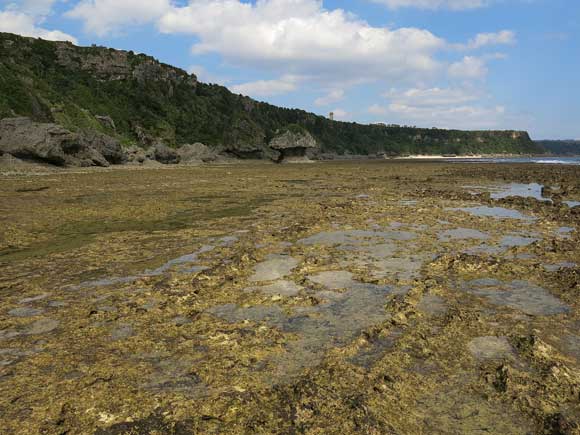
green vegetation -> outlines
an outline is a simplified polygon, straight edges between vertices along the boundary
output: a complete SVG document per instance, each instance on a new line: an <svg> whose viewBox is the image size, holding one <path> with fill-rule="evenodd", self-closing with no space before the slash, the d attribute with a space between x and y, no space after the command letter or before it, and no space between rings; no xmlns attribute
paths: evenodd
<svg viewBox="0 0 580 435"><path fill-rule="evenodd" d="M549 153L557 155L580 156L580 140L544 140L542 141L536 141L536 144L540 146L545 149Z"/></svg>
<svg viewBox="0 0 580 435"><path fill-rule="evenodd" d="M198 83L184 71L159 63L147 56L96 47L80 48L67 43L57 43L0 33L0 117L29 116L36 120L57 122L74 131L95 129L117 136L124 144L137 143L145 136L159 139L171 146L197 142L239 151L260 151L277 132L286 129L308 130L320 143L323 152L359 154L383 153L395 155L406 154L536 153L540 151L525 132L471 132L337 122L302 110L282 108L234 94L222 86ZM109 131L95 119L95 115L109 115L116 123L116 132Z"/></svg>

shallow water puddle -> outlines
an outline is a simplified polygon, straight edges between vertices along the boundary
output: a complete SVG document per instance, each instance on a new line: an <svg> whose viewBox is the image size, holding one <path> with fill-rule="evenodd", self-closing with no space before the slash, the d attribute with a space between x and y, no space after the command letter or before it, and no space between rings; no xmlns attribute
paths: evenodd
<svg viewBox="0 0 580 435"><path fill-rule="evenodd" d="M528 282L518 280L510 282L504 282L494 279L478 279L463 283L460 288L470 294L484 297L495 305L509 307L534 316L563 314L569 312L569 307L546 290L538 286L533 285Z"/></svg>
<svg viewBox="0 0 580 435"><path fill-rule="evenodd" d="M446 242L456 240L466 240L470 239L481 240L487 240L491 237L487 234L477 230L464 228L458 228L456 229L446 230L439 233L437 238L441 241Z"/></svg>
<svg viewBox="0 0 580 435"><path fill-rule="evenodd" d="M551 202L551 199L543 197L543 185L536 183L523 184L517 183L513 183L498 187L496 192L491 193L491 199L502 199L512 197L534 198L540 201Z"/></svg>
<svg viewBox="0 0 580 435"><path fill-rule="evenodd" d="M473 356L478 360L489 360L513 358L514 354L514 350L508 341L506 337L483 336L485 337L478 337L470 341L468 345L468 349Z"/></svg>
<svg viewBox="0 0 580 435"><path fill-rule="evenodd" d="M483 192L490 192L490 197L493 199L503 199L511 197L533 198L540 201L551 202L551 199L544 197L543 194L544 185L536 183L510 183L503 185L481 186L463 186L465 189L469 189L470 193L475 194Z"/></svg>
<svg viewBox="0 0 580 435"><path fill-rule="evenodd" d="M319 233L304 239L299 240L298 243L309 246L317 245L328 246L342 245L349 246L358 246L371 243L378 243L392 241L406 241L414 239L416 235L415 233L403 231L380 231L358 230L345 230L347 231L324 232Z"/></svg>
<svg viewBox="0 0 580 435"><path fill-rule="evenodd" d="M256 287L250 287L245 289L245 291L252 292L259 291L267 295L274 296L281 296L290 297L295 296L303 289L295 283L291 281L284 280L280 280L268 285Z"/></svg>
<svg viewBox="0 0 580 435"><path fill-rule="evenodd" d="M423 296L421 300L417 305L418 311L426 315L433 316L440 316L446 313L448 309L448 307L445 301L442 297L436 295L428 294Z"/></svg>
<svg viewBox="0 0 580 435"><path fill-rule="evenodd" d="M502 238L497 245L484 244L462 251L468 254L477 255L483 254L490 255L499 255L511 248L518 247L526 247L531 245L536 242L541 240L540 238L517 235L507 235ZM518 254L517 259L526 259L526 254ZM534 258L532 255L530 258Z"/></svg>
<svg viewBox="0 0 580 435"><path fill-rule="evenodd" d="M123 277L119 277L105 278L84 282L78 285L67 287L72 290L95 287L101 287L132 282L145 277L153 277L162 275L170 270L174 270L178 273L195 273L207 270L207 267L198 264L200 255L213 251L218 247L225 247L230 246L240 239L235 236L227 236L217 240L217 246L211 245L204 245L199 250L168 261L158 268L151 270L147 270L139 274Z"/></svg>
<svg viewBox="0 0 580 435"><path fill-rule="evenodd" d="M401 290L395 287L366 284L354 280L351 272L341 271L328 271L309 276L309 280L328 289L315 294L324 300L317 306L297 308L289 314L277 306L266 306L262 305L244 308L234 304L226 304L210 308L207 312L229 322L236 323L245 321L264 322L285 332L295 334L297 338L287 344L284 354L273 358L270 365L277 375L272 379L285 380L298 374L305 368L314 366L321 362L325 352L331 348L343 345L351 341L362 331L372 325L382 322L388 318L384 306L387 296ZM339 292L333 290L341 289L345 291Z"/></svg>
<svg viewBox="0 0 580 435"><path fill-rule="evenodd" d="M292 257L285 255L272 254L268 256L265 261L256 265L253 275L249 279L250 282L257 282L272 281L280 279L290 274L292 270L298 266L299 261Z"/></svg>
<svg viewBox="0 0 580 435"><path fill-rule="evenodd" d="M555 272L561 269L569 268L573 268L577 266L577 264L572 262L559 262L561 263L551 264L544 264L543 266L546 271L551 272Z"/></svg>
<svg viewBox="0 0 580 435"><path fill-rule="evenodd" d="M447 208L444 210L451 211L462 211L478 217L490 217L498 219L513 219L525 221L533 221L537 219L523 214L519 211L502 207L476 206L472 207L451 208Z"/></svg>

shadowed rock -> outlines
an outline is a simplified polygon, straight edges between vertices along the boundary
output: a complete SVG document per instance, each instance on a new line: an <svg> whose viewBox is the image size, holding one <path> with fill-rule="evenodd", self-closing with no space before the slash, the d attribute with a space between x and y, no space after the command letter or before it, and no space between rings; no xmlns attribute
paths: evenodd
<svg viewBox="0 0 580 435"><path fill-rule="evenodd" d="M279 152L278 163L293 162L302 162L309 161L307 154L307 150L315 149L319 146L316 141L308 131L298 126L290 126L284 131L273 138L269 145L271 149Z"/></svg>
<svg viewBox="0 0 580 435"><path fill-rule="evenodd" d="M62 166L109 166L109 163L101 153L91 146L91 142L80 136L58 125L50 123L37 123L28 118L22 117L20 118L7 118L0 121L0 151L10 154L18 158L28 159L50 163Z"/></svg>

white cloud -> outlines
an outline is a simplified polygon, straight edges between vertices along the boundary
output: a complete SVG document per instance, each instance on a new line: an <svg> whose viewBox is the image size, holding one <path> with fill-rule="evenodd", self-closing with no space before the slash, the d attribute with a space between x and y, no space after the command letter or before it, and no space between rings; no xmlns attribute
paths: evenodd
<svg viewBox="0 0 580 435"><path fill-rule="evenodd" d="M45 16L49 14L52 10L53 5L58 1L67 1L65 0L21 0L17 1L5 0L0 0L0 7L4 2L5 6L4 11L16 12L37 17Z"/></svg>
<svg viewBox="0 0 580 435"><path fill-rule="evenodd" d="M391 123L418 125L424 127L476 129L498 128L506 124L506 108L500 105L490 105L485 102L486 95L477 89L464 87L444 88L435 87L433 88L415 88L404 90L392 89L383 95L390 101L385 105L374 104L368 108L368 112L377 117ZM513 121L513 116L509 121Z"/></svg>
<svg viewBox="0 0 580 435"><path fill-rule="evenodd" d="M399 105L404 106L412 106L430 108L428 107L445 106L460 105L481 99L480 92L475 92L471 90L460 88L443 88L436 87L427 89L413 88L402 91L396 89L392 89L384 94L384 96Z"/></svg>
<svg viewBox="0 0 580 435"><path fill-rule="evenodd" d="M389 112L387 108L379 105L377 104L373 104L368 108L368 112L374 115L381 116L387 115Z"/></svg>
<svg viewBox="0 0 580 435"><path fill-rule="evenodd" d="M336 89L330 91L327 95L317 98L314 103L317 106L327 106L335 103L340 101L344 98L344 94L345 94L343 89Z"/></svg>
<svg viewBox="0 0 580 435"><path fill-rule="evenodd" d="M255 97L265 97L288 93L297 89L300 78L292 75L285 75L279 79L269 80L260 80L232 86L230 88L232 92Z"/></svg>
<svg viewBox="0 0 580 435"><path fill-rule="evenodd" d="M139 25L155 21L167 11L171 8L170 0L83 0L66 13L66 17L83 20L85 31L101 36L104 36L111 32L117 32L127 26Z"/></svg>
<svg viewBox="0 0 580 435"><path fill-rule="evenodd" d="M506 109L502 106L488 107L473 105L466 105L449 107L443 106L435 108L431 107L423 107L404 105L406 104L391 103L388 108L389 112L412 123L427 126L431 125L443 128L482 129L491 128L495 128L503 123L503 119Z"/></svg>
<svg viewBox="0 0 580 435"><path fill-rule="evenodd" d="M442 67L433 54L446 47L446 42L428 31L414 28L402 28L394 30L383 27L374 27L341 9L325 10L319 0L258 0L255 4L242 2L238 0L191 0L188 6L171 8L159 21L159 30L166 33L183 33L197 36L199 41L193 48L194 54L219 53L229 62L274 71L283 74L307 75L328 83L329 79L346 82L385 79L393 81L410 81L431 76Z"/></svg>
<svg viewBox="0 0 580 435"><path fill-rule="evenodd" d="M13 33L25 36L42 38L47 40L77 42L76 38L63 32L56 30L49 30L39 27L39 19L27 14L15 11L8 10L6 11L0 11L0 32L4 32Z"/></svg>
<svg viewBox="0 0 580 435"><path fill-rule="evenodd" d="M432 9L430 10L439 9L464 10L486 7L491 4L493 0L372 0L373 2L385 5L392 9L405 8Z"/></svg>
<svg viewBox="0 0 580 435"><path fill-rule="evenodd" d="M483 58L471 56L465 56L462 60L451 64L448 70L450 77L460 79L483 79L487 75L488 71L485 60Z"/></svg>
<svg viewBox="0 0 580 435"><path fill-rule="evenodd" d="M227 84L231 81L229 78L216 75L209 71L204 66L200 65L192 65L187 69L190 74L195 74L199 81L206 83L211 83L223 85Z"/></svg>
<svg viewBox="0 0 580 435"><path fill-rule="evenodd" d="M504 30L496 33L481 33L477 34L474 38L470 39L468 43L463 45L456 46L461 49L468 49L472 50L491 45L514 45L516 42L516 35L514 31L508 30Z"/></svg>

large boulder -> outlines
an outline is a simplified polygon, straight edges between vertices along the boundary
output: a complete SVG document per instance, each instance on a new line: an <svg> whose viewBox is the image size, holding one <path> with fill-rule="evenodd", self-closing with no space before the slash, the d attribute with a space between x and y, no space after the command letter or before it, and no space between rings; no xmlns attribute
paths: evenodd
<svg viewBox="0 0 580 435"><path fill-rule="evenodd" d="M123 164L128 161L127 154L123 149L119 141L112 137L99 132L92 131L83 133L82 137L86 145L94 149L99 153L111 164Z"/></svg>
<svg viewBox="0 0 580 435"><path fill-rule="evenodd" d="M269 145L271 149L279 153L277 160L279 162L293 162L310 161L308 157L308 152L318 148L318 144L312 135L306 130L299 126L290 126L280 132L271 140Z"/></svg>
<svg viewBox="0 0 580 435"><path fill-rule="evenodd" d="M159 143L154 146L154 158L159 162L165 164L176 164L180 162L180 157L176 150L165 145Z"/></svg>
<svg viewBox="0 0 580 435"><path fill-rule="evenodd" d="M96 150L90 146L78 135L58 125L50 123L37 123L28 118L7 118L0 120L0 150L18 158L46 162L62 166L109 166L108 161Z"/></svg>
<svg viewBox="0 0 580 435"><path fill-rule="evenodd" d="M126 149L128 163L133 164L143 164L154 160L154 148L144 149L135 145L133 145Z"/></svg>
<svg viewBox="0 0 580 435"><path fill-rule="evenodd" d="M214 149L210 148L202 143L196 143L192 144L187 144L180 147L177 152L180 157L180 163L195 163L208 162L215 161L218 157L218 152Z"/></svg>

